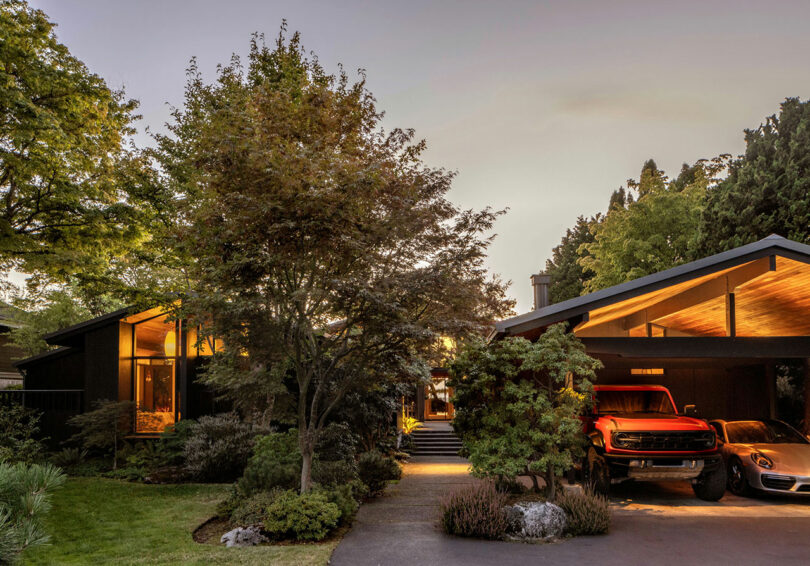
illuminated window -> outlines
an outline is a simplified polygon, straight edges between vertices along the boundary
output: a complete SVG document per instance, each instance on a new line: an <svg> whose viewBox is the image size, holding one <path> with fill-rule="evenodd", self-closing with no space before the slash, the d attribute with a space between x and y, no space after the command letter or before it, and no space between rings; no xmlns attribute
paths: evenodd
<svg viewBox="0 0 810 566"><path fill-rule="evenodd" d="M137 405L135 429L137 433L151 433L162 432L167 426L175 423L176 408L176 361L179 351L179 323L168 320L168 317L160 316L134 324L134 366L135 400Z"/></svg>
<svg viewBox="0 0 810 566"><path fill-rule="evenodd" d="M630 370L631 375L664 375L664 368L635 368Z"/></svg>

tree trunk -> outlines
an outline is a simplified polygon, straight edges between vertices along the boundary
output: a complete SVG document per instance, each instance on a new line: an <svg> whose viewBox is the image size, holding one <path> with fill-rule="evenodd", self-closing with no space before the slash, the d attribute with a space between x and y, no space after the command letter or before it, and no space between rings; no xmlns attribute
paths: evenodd
<svg viewBox="0 0 810 566"><path fill-rule="evenodd" d="M556 493L556 484L554 471L552 464L547 467L545 478L546 484L546 499L551 502L555 501Z"/></svg>
<svg viewBox="0 0 810 566"><path fill-rule="evenodd" d="M541 492L540 491L540 490L536 474L530 473L530 477L533 484L533 490L537 493Z"/></svg>
<svg viewBox="0 0 810 566"><path fill-rule="evenodd" d="M311 487L311 471L313 455L311 449L306 451L302 451L301 487L301 493L305 493L309 491Z"/></svg>

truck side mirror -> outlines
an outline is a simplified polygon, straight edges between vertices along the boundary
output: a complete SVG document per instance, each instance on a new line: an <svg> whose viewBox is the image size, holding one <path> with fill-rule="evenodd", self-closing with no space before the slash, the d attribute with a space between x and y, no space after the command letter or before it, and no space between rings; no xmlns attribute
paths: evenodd
<svg viewBox="0 0 810 566"><path fill-rule="evenodd" d="M684 410L683 412L685 416L696 418L697 416L697 410L695 405L691 404L690 405L686 405L684 406Z"/></svg>

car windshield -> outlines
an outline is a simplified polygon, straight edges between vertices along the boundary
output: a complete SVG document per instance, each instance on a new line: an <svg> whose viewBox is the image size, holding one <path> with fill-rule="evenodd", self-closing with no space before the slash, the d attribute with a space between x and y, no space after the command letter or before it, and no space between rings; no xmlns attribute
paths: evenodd
<svg viewBox="0 0 810 566"><path fill-rule="evenodd" d="M726 432L730 443L745 444L788 444L795 443L808 444L807 440L792 428L778 421L742 421L738 422L731 422L726 424Z"/></svg>
<svg viewBox="0 0 810 566"><path fill-rule="evenodd" d="M665 391L647 390L599 390L596 395L597 413L604 414L649 413L670 414L675 415L676 411L669 396Z"/></svg>

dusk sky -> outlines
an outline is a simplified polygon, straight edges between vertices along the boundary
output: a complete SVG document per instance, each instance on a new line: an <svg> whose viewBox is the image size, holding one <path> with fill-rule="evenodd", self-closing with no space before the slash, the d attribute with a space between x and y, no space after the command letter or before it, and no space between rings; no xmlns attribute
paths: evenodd
<svg viewBox="0 0 810 566"><path fill-rule="evenodd" d="M378 1L161 0L31 0L58 24L57 38L114 88L122 88L141 103L140 144L150 143L143 128L160 131L169 116L169 105L182 105L187 63L195 55L206 76L213 77L216 64L227 62L232 52L245 54L251 32L264 32L272 41L284 17L330 72L342 61L347 70L366 68L369 88L386 114L385 127L411 127L428 142L427 165L459 171L450 198L461 207L511 208L498 224L488 263L491 270L514 282L510 290L521 312L531 309L530 275L540 270L564 231L580 216L604 211L611 191L638 175L643 161L651 157L672 177L683 163L744 150L743 129L757 127L787 96L810 97L810 1L627 2L615 1L520 2Z"/></svg>

